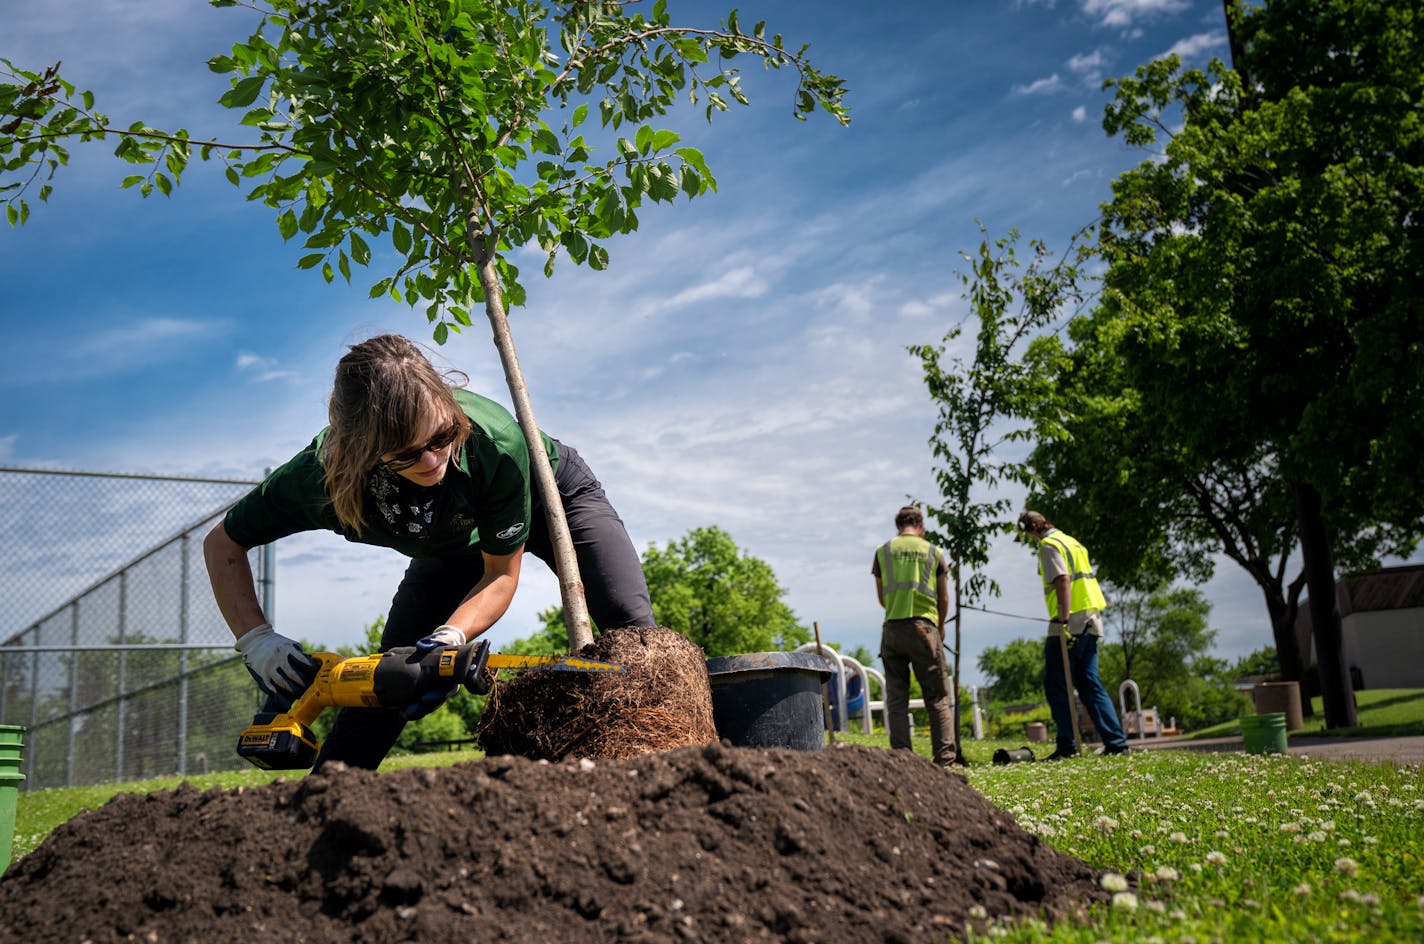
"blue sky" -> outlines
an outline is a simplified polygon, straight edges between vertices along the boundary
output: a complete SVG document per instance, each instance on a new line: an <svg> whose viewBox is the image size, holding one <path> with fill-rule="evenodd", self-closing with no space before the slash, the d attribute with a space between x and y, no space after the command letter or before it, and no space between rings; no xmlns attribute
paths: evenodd
<svg viewBox="0 0 1424 944"><path fill-rule="evenodd" d="M564 264L546 281L534 256L523 260L530 303L513 314L514 332L542 427L579 448L604 482L640 550L715 524L775 570L797 615L840 644L877 649L880 617L868 568L873 548L893 534L892 516L907 496L934 499L929 450L934 411L906 345L936 341L963 316L960 252L1011 227L1060 249L1109 196L1113 175L1147 156L1103 135L1101 82L1175 49L1196 65L1225 54L1225 32L1217 0L1048 0L989 3L758 0L739 5L743 24L763 18L792 45L808 42L817 65L846 79L853 124L844 129L823 114L803 124L790 118L791 77L752 68L744 81L754 104L707 122L693 109L662 122L704 151L720 192L692 203L644 208L639 232L610 244L612 267L601 274ZM361 272L349 287L294 268L300 247L282 244L270 213L221 180L220 167L195 164L173 197L144 200L116 185L127 172L102 145L81 150L27 226L0 234L0 322L7 354L0 378L0 465L254 478L300 449L323 423L332 367L347 345L384 330L427 339L424 317L391 300L371 301ZM8 5L0 54L35 69L62 58L67 79L96 93L110 117L221 137L233 122L214 102L227 86L204 62L248 34L252 14L189 0L51 0ZM352 642L389 601L404 559L317 534L278 544L278 630L331 646ZM1260 593L1228 563L1207 586L1222 656L1237 656L1271 643ZM996 547L990 572L1005 591L989 608L1038 618L1043 610L1031 553L1007 540ZM477 390L509 403L487 328L476 326L440 350ZM536 612L558 601L553 575L532 561L509 615L492 631L495 644L530 633ZM975 683L977 652L1042 630L1029 621L971 612L965 621L965 679ZM731 7L673 1L674 18L704 26Z"/></svg>

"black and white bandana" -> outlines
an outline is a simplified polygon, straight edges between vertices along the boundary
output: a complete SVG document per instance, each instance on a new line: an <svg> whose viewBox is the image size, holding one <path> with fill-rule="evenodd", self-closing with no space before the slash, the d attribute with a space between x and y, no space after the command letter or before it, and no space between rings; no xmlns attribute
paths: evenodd
<svg viewBox="0 0 1424 944"><path fill-rule="evenodd" d="M388 470L383 466L376 466L368 482L368 486L381 514L390 526L397 531L418 540L428 538L440 486L421 487Z"/></svg>

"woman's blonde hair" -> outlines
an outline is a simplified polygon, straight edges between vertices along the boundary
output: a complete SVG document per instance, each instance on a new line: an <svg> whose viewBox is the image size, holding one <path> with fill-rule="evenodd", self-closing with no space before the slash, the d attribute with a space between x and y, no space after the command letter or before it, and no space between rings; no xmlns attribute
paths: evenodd
<svg viewBox="0 0 1424 944"><path fill-rule="evenodd" d="M418 444L413 442L434 416L440 428L459 427L450 454L456 454L470 433L471 424L455 400L451 388L466 384L469 378L455 370L443 376L412 341L397 335L380 335L352 346L338 363L329 404L329 430L321 450L327 492L339 521L359 534L364 526L364 493L369 476L384 454L399 452Z"/></svg>

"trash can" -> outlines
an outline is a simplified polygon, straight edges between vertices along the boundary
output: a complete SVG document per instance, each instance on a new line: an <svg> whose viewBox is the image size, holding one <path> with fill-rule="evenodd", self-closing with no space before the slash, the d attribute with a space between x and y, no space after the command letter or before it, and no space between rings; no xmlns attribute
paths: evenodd
<svg viewBox="0 0 1424 944"><path fill-rule="evenodd" d="M1240 721L1245 751L1249 754L1286 753L1288 743L1285 713L1276 712L1242 717Z"/></svg>
<svg viewBox="0 0 1424 944"><path fill-rule="evenodd" d="M16 808L20 783L24 781L24 774L20 772L25 727L16 725L0 725L0 874L9 866L12 855Z"/></svg>
<svg viewBox="0 0 1424 944"><path fill-rule="evenodd" d="M816 751L825 745L825 710L821 685L832 673L823 658L808 652L764 652L707 659L714 720L719 736L738 747L779 747Z"/></svg>
<svg viewBox="0 0 1424 944"><path fill-rule="evenodd" d="M1256 684L1252 692L1254 705L1257 715L1264 715L1274 713L1284 713L1286 720L1287 731L1297 731L1303 728L1303 714L1300 687L1297 682L1265 682Z"/></svg>
<svg viewBox="0 0 1424 944"><path fill-rule="evenodd" d="M1043 722L1029 722L1026 726L1026 739L1031 742L1046 743L1048 739L1047 730L1047 725Z"/></svg>

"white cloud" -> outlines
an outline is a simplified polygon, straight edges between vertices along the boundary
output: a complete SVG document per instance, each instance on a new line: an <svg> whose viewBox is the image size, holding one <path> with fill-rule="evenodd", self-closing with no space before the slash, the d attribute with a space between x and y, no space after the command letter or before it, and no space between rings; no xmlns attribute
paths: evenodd
<svg viewBox="0 0 1424 944"><path fill-rule="evenodd" d="M1212 31L1193 35L1174 44L1164 55L1179 55L1183 61L1189 61L1200 57L1217 49L1224 49L1228 43L1227 34L1223 31Z"/></svg>
<svg viewBox="0 0 1424 944"><path fill-rule="evenodd" d="M1020 84L1013 86L1012 92L1017 95L1026 95L1049 94L1059 91L1063 88L1063 82L1057 73L1050 76L1036 80L1026 85Z"/></svg>
<svg viewBox="0 0 1424 944"><path fill-rule="evenodd" d="M1189 6L1187 0L1083 0L1082 7L1084 13L1099 20L1100 25L1109 27L1124 28L1130 27L1139 19L1149 17L1180 12Z"/></svg>
<svg viewBox="0 0 1424 944"><path fill-rule="evenodd" d="M1077 123L1081 123L1086 121L1087 115L1086 107L1082 106L1077 106L1072 113L1072 120Z"/></svg>
<svg viewBox="0 0 1424 944"><path fill-rule="evenodd" d="M0 458L9 459L14 455L14 448L15 444L18 439L18 433L5 436L0 436Z"/></svg>
<svg viewBox="0 0 1424 944"><path fill-rule="evenodd" d="M1107 58L1099 49L1090 53L1074 55L1066 63L1067 67L1075 73L1082 75L1089 75L1098 73L1107 63Z"/></svg>
<svg viewBox="0 0 1424 944"><path fill-rule="evenodd" d="M728 271L714 279L706 281L677 293L668 302L668 307L676 307L719 299L737 298L748 299L761 297L766 291L766 284L751 267L739 267Z"/></svg>
<svg viewBox="0 0 1424 944"><path fill-rule="evenodd" d="M241 351L236 358L235 365L240 372L251 375L252 379L257 382L266 382L287 379L297 376L295 371L280 368L275 359Z"/></svg>

